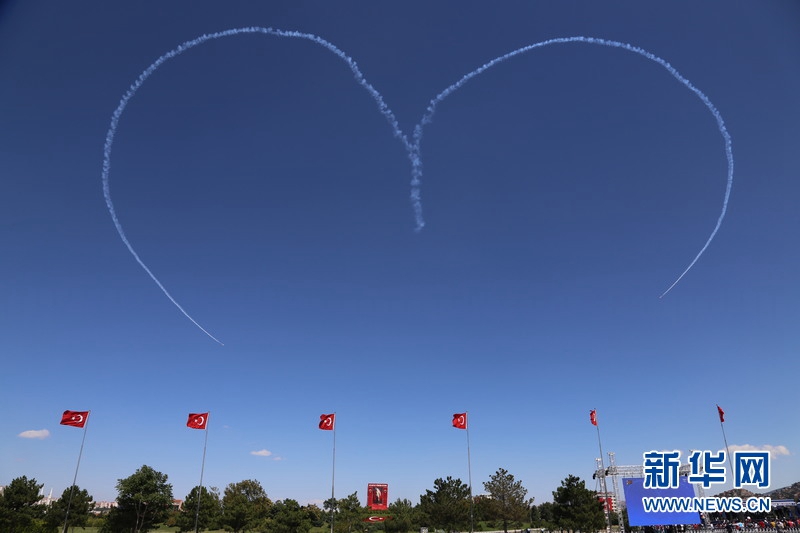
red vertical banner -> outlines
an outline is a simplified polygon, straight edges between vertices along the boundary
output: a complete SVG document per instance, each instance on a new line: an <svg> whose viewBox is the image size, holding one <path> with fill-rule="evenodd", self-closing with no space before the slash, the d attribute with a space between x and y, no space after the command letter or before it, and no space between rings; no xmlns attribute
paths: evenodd
<svg viewBox="0 0 800 533"><path fill-rule="evenodd" d="M373 510L388 510L388 484L369 483L367 491L367 507Z"/></svg>

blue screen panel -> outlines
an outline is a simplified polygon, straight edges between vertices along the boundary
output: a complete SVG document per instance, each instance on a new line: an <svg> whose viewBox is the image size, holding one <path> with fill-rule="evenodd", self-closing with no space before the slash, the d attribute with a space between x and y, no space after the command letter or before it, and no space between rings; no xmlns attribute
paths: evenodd
<svg viewBox="0 0 800 533"><path fill-rule="evenodd" d="M623 486L627 509L629 524L633 526L671 525L684 524L700 524L700 519L699 513L695 511L691 512L667 511L645 512L643 501L644 497L671 498L679 497L688 498L695 498L694 487L683 476L679 480L679 487L675 488L658 489L644 488L644 478L623 478Z"/></svg>

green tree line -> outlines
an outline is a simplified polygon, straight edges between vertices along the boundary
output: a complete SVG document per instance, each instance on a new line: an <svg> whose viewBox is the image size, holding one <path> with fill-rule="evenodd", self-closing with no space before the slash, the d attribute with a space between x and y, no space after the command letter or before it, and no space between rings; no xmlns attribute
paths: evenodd
<svg viewBox="0 0 800 533"><path fill-rule="evenodd" d="M292 499L272 501L257 480L245 480L230 484L221 491L215 487L193 487L179 508L174 505L173 492L166 475L144 464L130 476L117 481L117 506L98 514L93 513L94 500L87 491L76 486L66 489L59 499L48 505L41 503L42 484L25 476L12 480L0 495L0 530L4 533L58 533L68 529L93 527L101 533L144 533L162 527L174 528L176 532L211 531L282 533L308 533L313 529L338 533L397 533L418 532L422 528L450 533L460 531L541 529L592 532L606 527L603 512L594 492L586 489L583 481L570 474L553 493L554 501L536 506L521 482L502 467L483 484L485 494L472 497L470 487L457 477L437 478L416 505L404 498L389 504L387 511L375 511L361 505L356 492L340 499L327 499L321 508L313 504L303 505Z"/></svg>

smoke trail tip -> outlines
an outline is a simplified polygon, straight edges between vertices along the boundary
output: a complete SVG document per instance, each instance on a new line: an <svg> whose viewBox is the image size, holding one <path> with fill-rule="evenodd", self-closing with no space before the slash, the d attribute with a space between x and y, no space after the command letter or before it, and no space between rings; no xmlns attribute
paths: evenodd
<svg viewBox="0 0 800 533"><path fill-rule="evenodd" d="M211 334L203 328L197 324L190 316L189 319L193 322L210 338L221 346L225 346L225 344Z"/></svg>
<svg viewBox="0 0 800 533"><path fill-rule="evenodd" d="M667 289L659 296L659 299L663 299L677 284L680 280L680 278L677 280Z"/></svg>

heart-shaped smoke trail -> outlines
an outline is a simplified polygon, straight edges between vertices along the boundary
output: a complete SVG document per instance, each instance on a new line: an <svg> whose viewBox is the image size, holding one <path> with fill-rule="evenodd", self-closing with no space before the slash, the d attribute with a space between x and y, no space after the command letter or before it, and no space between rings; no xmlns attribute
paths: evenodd
<svg viewBox="0 0 800 533"><path fill-rule="evenodd" d="M660 65L688 89L698 96L715 118L719 131L723 138L728 167L727 180L722 209L714 228L703 246L686 268L660 297L664 297L683 278L699 259L708 247L720 228L726 213L733 182L733 168L732 141L719 112L706 95L696 87L665 60L643 49L623 42L589 37L578 36L550 39L519 48L492 60L467 74L433 98L420 121L413 130L413 143L402 131L396 118L384 101L382 96L365 78L357 66L356 62L333 44L314 34L259 27L247 27L206 34L189 41L164 54L144 70L123 96L113 114L105 142L102 175L103 190L106 203L114 224L123 242L135 259L173 304L194 324L214 341L223 344L193 319L171 295L141 259L126 236L115 210L111 199L109 177L111 165L111 152L119 121L128 103L149 77L164 63L188 50L208 41L237 35L259 33L276 37L304 39L324 47L347 64L358 84L368 92L389 124L393 134L403 145L411 163L411 201L418 232L424 227L420 189L422 172L421 146L424 127L432 122L436 109L447 97L473 79L492 67L512 58L536 49L556 44L581 43L611 47L638 54Z"/></svg>

